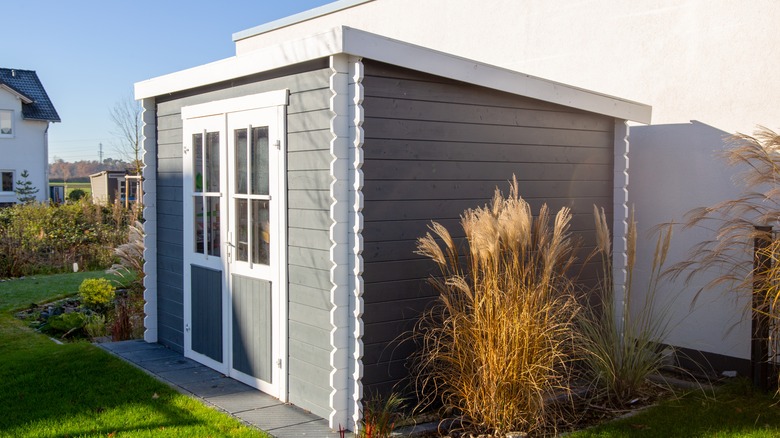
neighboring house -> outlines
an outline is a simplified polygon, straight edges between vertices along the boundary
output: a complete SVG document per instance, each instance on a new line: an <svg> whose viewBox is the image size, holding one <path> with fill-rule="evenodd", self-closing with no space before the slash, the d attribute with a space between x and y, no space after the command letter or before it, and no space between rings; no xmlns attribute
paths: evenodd
<svg viewBox="0 0 780 438"><path fill-rule="evenodd" d="M126 208L131 204L140 200L138 196L141 191L141 176L132 174L126 171L103 171L90 175L91 196L94 203L100 205L107 205L118 201L123 204Z"/></svg>
<svg viewBox="0 0 780 438"><path fill-rule="evenodd" d="M774 79L780 69L780 48L776 30L780 17L780 3L774 0L759 0L748 3L725 0L666 0L517 1L495 0L488 5L470 0L343 0L234 34L237 55L242 56L272 45L296 40L334 26L349 26L470 59L649 104L653 106L653 125L631 127L629 202L635 206L639 225L638 268L634 278L640 291L646 283L655 245L651 232L658 223L684 220L685 213L694 208L711 205L739 194L732 181L740 177L717 157L727 135L737 132L752 133L758 124L780 130L780 82ZM663 281L659 293L662 303L671 302L672 327L667 342L693 353L701 352L715 371L734 370L748 374L751 342L750 302L745 295L737 296L726 285L704 292L692 308L693 296L713 278L702 275L685 285L683 281ZM676 230L668 259L670 263L686 259L692 246L714 235L706 230Z"/></svg>
<svg viewBox="0 0 780 438"><path fill-rule="evenodd" d="M18 202L14 191L17 181L22 180L21 174L26 169L29 174L28 179L38 191L36 195L38 201L46 201L48 194L48 130L50 122L61 122L58 114L35 72L27 70L0 68L0 151L0 207Z"/></svg>
<svg viewBox="0 0 780 438"><path fill-rule="evenodd" d="M416 239L425 234L432 219L455 231L463 210L488 203L495 188L508 189L507 181L517 175L523 195L536 211L545 201L554 209L573 207L575 228L587 236L593 234L592 205L604 206L616 225L616 241L621 241L627 214L627 121L650 123L649 106L542 79L348 27L338 26L241 53L237 56L135 84L135 96L142 100L144 128L146 340L163 344L221 372L329 420L330 427L354 426L360 417L362 397L372 391L386 392L406 375L405 361L411 346L391 343L408 329L433 296L426 282L434 264L414 254Z"/></svg>

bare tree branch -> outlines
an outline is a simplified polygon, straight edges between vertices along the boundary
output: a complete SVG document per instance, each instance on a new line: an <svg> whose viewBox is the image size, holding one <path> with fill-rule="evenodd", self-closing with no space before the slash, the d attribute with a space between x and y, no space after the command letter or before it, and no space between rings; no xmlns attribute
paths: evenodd
<svg viewBox="0 0 780 438"><path fill-rule="evenodd" d="M141 145L142 111L140 103L134 100L130 94L115 103L109 114L115 129L112 133L118 138L119 144L115 145L115 149L122 159L131 163L132 168L135 174L140 174L141 170L143 166Z"/></svg>

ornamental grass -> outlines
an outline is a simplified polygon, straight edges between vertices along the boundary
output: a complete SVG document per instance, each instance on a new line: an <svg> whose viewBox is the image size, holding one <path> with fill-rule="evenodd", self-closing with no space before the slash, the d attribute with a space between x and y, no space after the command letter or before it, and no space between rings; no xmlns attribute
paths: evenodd
<svg viewBox="0 0 780 438"><path fill-rule="evenodd" d="M552 401L555 395L569 392L571 367L577 336L574 319L580 308L571 282L565 274L575 261L575 245L569 231L572 216L569 208L563 208L553 217L545 204L535 218L528 203L519 196L516 178L506 199L497 188L490 206L467 210L460 219L465 236L465 252L461 254L455 240L445 227L434 222L429 233L418 240L418 253L430 258L439 266L441 276L430 279L439 295L435 305L423 315L415 329L415 336L421 344L415 365L416 388L423 403L440 403L449 414L458 416L470 429L494 433L513 431L533 432L556 424L563 414L563 408Z"/></svg>

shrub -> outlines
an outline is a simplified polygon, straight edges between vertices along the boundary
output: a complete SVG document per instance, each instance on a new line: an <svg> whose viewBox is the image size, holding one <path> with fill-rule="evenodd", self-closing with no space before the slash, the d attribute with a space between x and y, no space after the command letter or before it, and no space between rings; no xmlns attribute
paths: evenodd
<svg viewBox="0 0 780 438"><path fill-rule="evenodd" d="M632 311L632 301L637 289L633 284L637 236L633 210L628 224L627 235L627 280L622 301L616 302L612 269L612 247L605 213L594 206L597 240L596 255L600 256L602 269L599 287L595 292L600 306L585 308L578 318L584 341L584 362L589 379L595 389L595 398L605 399L612 405L621 406L642 393L647 387L649 376L658 372L664 364L665 353L659 348L669 331L669 303L664 306L657 306L655 300L657 286L672 237L671 227L665 228L658 238L651 273L651 280L647 287L641 307Z"/></svg>
<svg viewBox="0 0 780 438"><path fill-rule="evenodd" d="M101 337L106 336L107 332L106 321L105 315L94 313L87 317L84 328L87 333L93 340Z"/></svg>
<svg viewBox="0 0 780 438"><path fill-rule="evenodd" d="M115 288L108 279L100 278L90 278L83 281L79 288L79 294L83 305L88 308L98 311L104 311L115 298Z"/></svg>
<svg viewBox="0 0 780 438"><path fill-rule="evenodd" d="M74 189L72 190L71 190L67 197L69 201L76 202L86 197L86 193L84 190L80 189Z"/></svg>
<svg viewBox="0 0 780 438"><path fill-rule="evenodd" d="M117 219L111 210L97 206L85 200L75 203L53 205L36 203L26 204L19 204L0 210L0 277L15 277L34 274L69 271L74 261L86 269L104 269L111 265L113 258L113 248L124 240L128 218L126 213Z"/></svg>
<svg viewBox="0 0 780 438"><path fill-rule="evenodd" d="M532 432L554 424L564 413L549 400L552 394L569 391L570 368L576 335L573 319L579 308L571 283L564 274L574 261L574 243L568 231L572 213L565 207L556 214L553 225L546 205L541 208L538 217L534 218L529 205L519 195L517 181L513 180L508 199L497 188L491 205L465 212L461 217L467 247L461 261L458 247L446 228L434 222L429 233L418 241L418 253L432 259L441 270L441 277L430 279L439 295L434 307L423 314L415 329L415 335L421 345L415 366L417 393L424 403L434 403L437 396L445 409L459 414L475 429L497 433L512 431Z"/></svg>
<svg viewBox="0 0 780 438"><path fill-rule="evenodd" d="M77 312L71 312L49 317L45 324L41 327L41 331L48 333L62 333L61 337L65 338L81 330L85 326L87 318L83 313Z"/></svg>

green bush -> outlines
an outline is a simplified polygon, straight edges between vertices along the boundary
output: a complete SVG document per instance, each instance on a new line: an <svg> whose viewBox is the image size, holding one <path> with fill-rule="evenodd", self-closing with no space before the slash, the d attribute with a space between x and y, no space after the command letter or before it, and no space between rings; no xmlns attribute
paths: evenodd
<svg viewBox="0 0 780 438"><path fill-rule="evenodd" d="M62 339L82 329L86 325L87 318L83 313L75 312L71 312L49 317L46 323L40 330L47 333L62 333Z"/></svg>
<svg viewBox="0 0 780 438"><path fill-rule="evenodd" d="M84 190L80 189L73 189L68 195L68 200L73 201L75 202L80 200L86 196L86 192Z"/></svg>
<svg viewBox="0 0 780 438"><path fill-rule="evenodd" d="M115 288L108 279L101 278L96 278L92 279L85 279L81 284L79 288L79 294L83 305L88 308L98 311L104 311L114 299L115 295Z"/></svg>
<svg viewBox="0 0 780 438"><path fill-rule="evenodd" d="M95 205L85 199L78 202L61 205L34 203L24 205L20 204L0 210L0 278L25 276L34 274L62 272L70 270L75 261L84 269L104 269L110 266L114 260L113 249L125 241L127 234L127 227L134 219L134 214L123 209L111 209Z"/></svg>

